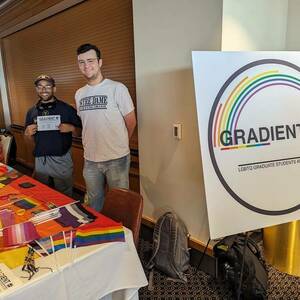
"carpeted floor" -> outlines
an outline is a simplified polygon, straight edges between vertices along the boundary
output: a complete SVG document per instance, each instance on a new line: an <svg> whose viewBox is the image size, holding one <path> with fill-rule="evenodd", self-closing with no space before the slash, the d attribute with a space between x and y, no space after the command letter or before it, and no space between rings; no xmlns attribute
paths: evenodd
<svg viewBox="0 0 300 300"><path fill-rule="evenodd" d="M195 272L195 267L190 267L187 274L188 278L188 283L184 284L167 280L165 276L156 271L154 273L154 280L153 291L149 291L147 287L140 289L140 300L161 299L174 299L185 300L189 299L218 300L227 300L234 299L229 287L225 283L219 282L214 278L201 271ZM268 266L268 276L269 280L268 299L277 300L295 300L300 299L300 278L282 273L278 271L272 266ZM147 261L151 252L151 242L141 239L140 240L138 251L142 262L144 265ZM145 270L148 279L148 270Z"/></svg>

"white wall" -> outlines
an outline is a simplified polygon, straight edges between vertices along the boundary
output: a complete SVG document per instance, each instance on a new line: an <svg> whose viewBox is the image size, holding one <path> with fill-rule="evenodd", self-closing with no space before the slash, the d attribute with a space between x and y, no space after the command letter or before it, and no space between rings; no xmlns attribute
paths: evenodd
<svg viewBox="0 0 300 300"><path fill-rule="evenodd" d="M164 211L170 208L176 211L187 225L191 236L204 242L208 239L208 225L205 200L196 113L191 57L191 50L221 50L222 10L222 0L133 0L133 7L135 53L139 146L141 192L145 200L144 215L155 220ZM182 141L175 140L172 136L172 123L182 123L183 128Z"/></svg>
<svg viewBox="0 0 300 300"><path fill-rule="evenodd" d="M223 0L223 21L222 44L222 50L254 51L257 50L284 50L286 42L287 19L288 13L288 0Z"/></svg>
<svg viewBox="0 0 300 300"><path fill-rule="evenodd" d="M271 50L299 49L300 43L299 25L300 0L160 0L133 0L136 75L139 134L139 144L141 187L141 192L145 200L144 215L154 220L165 210L173 208L185 222L192 236L204 243L208 237L208 226L196 114L191 61L191 50ZM180 142L172 138L172 123L183 123L183 137Z"/></svg>
<svg viewBox="0 0 300 300"><path fill-rule="evenodd" d="M289 0L288 15L287 33L286 44L286 50L300 50L300 30L299 32L300 24L300 1L298 0Z"/></svg>

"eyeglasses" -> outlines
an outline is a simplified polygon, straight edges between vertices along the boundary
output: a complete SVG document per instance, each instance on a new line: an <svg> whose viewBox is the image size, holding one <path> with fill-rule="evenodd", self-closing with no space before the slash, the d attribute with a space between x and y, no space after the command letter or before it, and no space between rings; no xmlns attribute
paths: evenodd
<svg viewBox="0 0 300 300"><path fill-rule="evenodd" d="M49 90L53 88L53 86L51 85L37 85L37 89L40 90L44 89Z"/></svg>
<svg viewBox="0 0 300 300"><path fill-rule="evenodd" d="M89 58L91 59L83 60L78 60L78 62L79 66L90 65L96 62L97 61L98 63L98 58Z"/></svg>

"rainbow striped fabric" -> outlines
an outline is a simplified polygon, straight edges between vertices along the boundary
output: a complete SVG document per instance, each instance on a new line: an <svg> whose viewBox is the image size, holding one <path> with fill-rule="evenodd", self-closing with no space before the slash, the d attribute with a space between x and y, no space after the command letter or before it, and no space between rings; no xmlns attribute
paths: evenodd
<svg viewBox="0 0 300 300"><path fill-rule="evenodd" d="M30 209L38 205L37 204L37 203L30 199L24 198L19 200L15 202L14 201L14 205L15 205L20 208L25 209L25 210Z"/></svg>
<svg viewBox="0 0 300 300"><path fill-rule="evenodd" d="M48 237L42 238L34 242L38 242L38 244L42 246L47 252L49 254L53 253L53 249L55 252L61 249L66 248L71 246L70 235L71 237L71 231L65 232L64 231L59 233ZM73 237L75 234L74 232L74 234ZM52 238L52 242L51 240Z"/></svg>
<svg viewBox="0 0 300 300"><path fill-rule="evenodd" d="M51 236L46 237L33 241L30 245L34 250L38 252L43 256L48 255L53 253L53 249L55 252L61 249L65 248L72 247L71 238L73 236L75 236L75 231L71 235L71 231L67 231L67 232L63 231Z"/></svg>
<svg viewBox="0 0 300 300"><path fill-rule="evenodd" d="M74 246L78 247L98 244L110 242L114 242L118 241L125 242L125 237L124 230L122 224L116 224L118 225L104 227L100 225L96 224L91 224L85 226L79 227L76 231L74 242Z"/></svg>
<svg viewBox="0 0 300 300"><path fill-rule="evenodd" d="M38 234L34 225L32 222L26 222L24 223L17 224L4 228L3 231L3 243L5 247L18 246L27 243L31 242L33 240L40 238L39 234Z"/></svg>

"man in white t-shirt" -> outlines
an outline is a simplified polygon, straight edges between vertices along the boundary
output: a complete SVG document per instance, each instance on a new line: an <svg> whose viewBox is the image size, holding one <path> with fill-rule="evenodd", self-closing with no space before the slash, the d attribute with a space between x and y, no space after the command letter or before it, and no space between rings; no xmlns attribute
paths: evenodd
<svg viewBox="0 0 300 300"><path fill-rule="evenodd" d="M76 91L75 97L77 112L82 121L82 139L84 151L84 165L83 174L86 184L88 199L91 207L99 211L102 209L104 202L104 195L105 181L110 188L118 187L121 188L129 188L129 182L130 153L129 144L129 140L133 133L136 124L136 120L133 103L127 88L122 83L103 78L101 70L102 62L100 50L96 46L89 44L83 44L77 50L79 69L87 81L86 85Z"/></svg>

